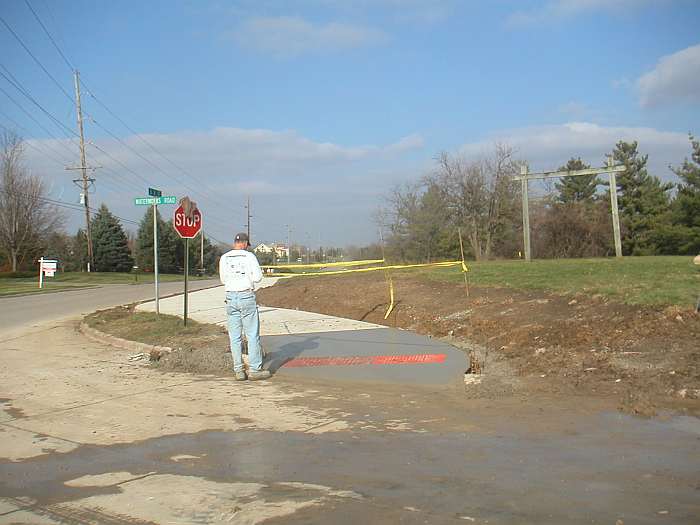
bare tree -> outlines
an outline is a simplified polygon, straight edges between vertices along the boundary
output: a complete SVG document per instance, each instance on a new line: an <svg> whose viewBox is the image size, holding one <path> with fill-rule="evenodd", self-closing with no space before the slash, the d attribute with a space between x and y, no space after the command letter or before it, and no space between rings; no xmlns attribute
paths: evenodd
<svg viewBox="0 0 700 525"><path fill-rule="evenodd" d="M433 177L438 185L443 188L446 198L446 205L455 213L455 222L463 228L474 256L477 260L489 258L500 235L517 213L516 188L512 177L519 172L519 164L513 159L513 150L509 146L497 144L494 151L490 156L469 162L461 158L442 153L438 158L438 168Z"/></svg>
<svg viewBox="0 0 700 525"><path fill-rule="evenodd" d="M45 198L45 189L41 180L27 172L22 163L23 140L14 133L4 133L0 139L0 165L2 179L0 186L0 250L6 253L13 271L17 271L18 267L30 256L39 249L49 234L59 228L63 221L63 216Z"/></svg>

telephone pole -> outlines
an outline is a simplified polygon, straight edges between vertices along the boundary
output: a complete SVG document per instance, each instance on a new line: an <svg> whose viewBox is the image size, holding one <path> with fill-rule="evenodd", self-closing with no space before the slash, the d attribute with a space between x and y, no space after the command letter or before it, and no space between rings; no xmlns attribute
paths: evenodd
<svg viewBox="0 0 700 525"><path fill-rule="evenodd" d="M287 234L288 232L287 240L287 244L288 252L287 259L288 265L291 261L291 225L287 224Z"/></svg>
<svg viewBox="0 0 700 525"><path fill-rule="evenodd" d="M247 200L247 204L245 207L247 211L247 223L246 225L247 229L247 233L249 241L250 243L251 236L250 238L251 232L251 217L252 219L251 210L250 197L248 196Z"/></svg>
<svg viewBox="0 0 700 525"><path fill-rule="evenodd" d="M68 170L80 170L82 173L82 179L74 179L74 182L82 182L82 204L84 205L86 222L86 233L88 257L88 264L87 269L89 273L94 266L93 244L92 241L90 221L89 194L88 190L90 183L94 182L94 178L89 178L87 174L88 167L86 161L83 122L81 103L80 89L79 70L74 70L74 76L76 103L77 119L80 142L80 167L67 167Z"/></svg>

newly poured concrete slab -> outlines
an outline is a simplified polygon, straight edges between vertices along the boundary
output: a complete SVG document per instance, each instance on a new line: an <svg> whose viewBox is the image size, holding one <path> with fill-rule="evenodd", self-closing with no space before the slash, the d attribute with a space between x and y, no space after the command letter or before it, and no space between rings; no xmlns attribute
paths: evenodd
<svg viewBox="0 0 700 525"><path fill-rule="evenodd" d="M407 331L398 330L370 323L309 312L262 306L259 308L263 345L268 355L265 366L275 374L292 377L307 377L327 380L400 384L443 385L462 382L464 373L468 367L468 360L464 352L442 342ZM188 302L189 317L199 322L223 325L227 323L223 286L191 293ZM183 296L176 296L160 300L160 313L182 316ZM139 310L154 311L154 302L138 305ZM265 278L263 285L273 285L279 278Z"/></svg>
<svg viewBox="0 0 700 525"><path fill-rule="evenodd" d="M306 334L268 336L263 338L263 345L267 353L265 367L275 374L286 377L302 377L344 381L402 384L437 385L460 384L468 367L468 358L463 352L448 344L407 331L384 327L379 329L359 331L342 331Z"/></svg>

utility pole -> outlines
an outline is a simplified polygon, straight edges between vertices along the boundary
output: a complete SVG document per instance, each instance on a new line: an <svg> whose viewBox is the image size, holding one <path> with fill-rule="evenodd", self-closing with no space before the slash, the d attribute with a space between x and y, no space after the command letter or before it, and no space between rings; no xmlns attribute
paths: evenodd
<svg viewBox="0 0 700 525"><path fill-rule="evenodd" d="M288 265L291 261L291 227L288 223L287 228L287 234L288 232L287 240L288 254L287 259Z"/></svg>
<svg viewBox="0 0 700 525"><path fill-rule="evenodd" d="M247 205L245 206L247 211L247 223L246 225L247 229L247 233L249 241L250 243L251 236L250 238L251 232L251 217L252 219L251 211L250 196L248 196L247 201Z"/></svg>
<svg viewBox="0 0 700 525"><path fill-rule="evenodd" d="M94 266L93 244L92 241L90 221L89 195L88 191L90 183L94 182L94 178L89 178L87 174L88 167L86 161L84 135L83 121L81 105L80 88L79 71L75 69L74 74L77 119L80 142L80 167L67 167L68 170L80 170L83 178L74 180L73 182L82 182L82 204L84 205L86 222L86 231L88 258L88 263L87 270L89 273Z"/></svg>

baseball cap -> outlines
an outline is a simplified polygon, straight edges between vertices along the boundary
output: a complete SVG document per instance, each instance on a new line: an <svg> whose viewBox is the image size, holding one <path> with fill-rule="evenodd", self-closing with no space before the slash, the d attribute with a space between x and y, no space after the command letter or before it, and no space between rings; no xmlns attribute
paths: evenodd
<svg viewBox="0 0 700 525"><path fill-rule="evenodd" d="M243 243L249 244L249 239L247 234L245 233L237 233L234 239L234 242Z"/></svg>

